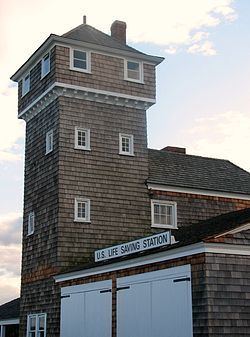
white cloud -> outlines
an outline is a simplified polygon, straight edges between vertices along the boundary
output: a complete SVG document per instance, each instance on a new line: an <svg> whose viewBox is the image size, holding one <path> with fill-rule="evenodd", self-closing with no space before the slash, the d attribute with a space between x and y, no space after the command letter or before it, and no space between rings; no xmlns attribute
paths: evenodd
<svg viewBox="0 0 250 337"><path fill-rule="evenodd" d="M195 44L189 47L188 49L188 53L195 54L201 54L207 56L212 56L217 54L217 53L214 47L212 42L210 41L205 41L199 44Z"/></svg>
<svg viewBox="0 0 250 337"><path fill-rule="evenodd" d="M21 218L19 213L11 213L0 217L0 257L1 255L0 264L0 304L6 302L19 296L20 282L21 251L21 233L22 227L21 222Z"/></svg>
<svg viewBox="0 0 250 337"><path fill-rule="evenodd" d="M219 158L228 159L246 170L250 171L248 151L249 153L250 137L250 114L237 111L230 111L207 117L196 119L194 125L191 129L184 131L186 143L188 144L188 153Z"/></svg>

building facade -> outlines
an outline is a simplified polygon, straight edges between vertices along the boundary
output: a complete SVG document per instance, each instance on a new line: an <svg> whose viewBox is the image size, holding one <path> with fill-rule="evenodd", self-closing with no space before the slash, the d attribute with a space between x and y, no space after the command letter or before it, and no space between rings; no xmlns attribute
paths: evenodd
<svg viewBox="0 0 250 337"><path fill-rule="evenodd" d="M61 306L61 297L68 296L61 288L90 283L95 288L83 288L98 291L115 290L110 297L105 298L113 307L109 313L112 324L108 323L107 336L128 336L132 333L126 327L118 329L116 317L116 284L117 278L163 270L167 279L169 268L183 266L172 274L180 277L182 270L188 279L193 279L193 308L199 310L197 303L201 301L200 278L204 279L204 261L208 259L205 251L198 256L185 257L184 262L167 262L163 259L160 264L145 263L136 269L129 265L120 273L105 272L86 278L77 277L77 281L66 281L58 275L63 275L73 268L85 267L94 261L94 251L168 230L175 235L180 229L221 214L250 207L250 177L248 173L227 161L186 155L184 149L168 148L161 150L151 150L147 148L146 110L155 102L155 67L164 60L159 57L144 54L126 45L126 24L116 20L111 27L111 37L84 23L61 36L51 35L11 78L18 83L18 116L26 121L25 175L20 320L20 336L76 337L83 332L92 337L100 336L100 330L94 330L95 320L91 323L89 332L78 330L80 317L77 322L69 320L71 303L66 311ZM199 319L194 315L194 326L192 320L191 288L189 285L184 295L189 294L186 310L189 335L210 336L206 323L197 328ZM105 287L97 288L93 283L105 281ZM101 306L97 299L95 310ZM155 332L151 337L164 335ZM142 329L138 336L146 336ZM98 313L105 317L108 311ZM94 298L89 303L96 303Z"/></svg>

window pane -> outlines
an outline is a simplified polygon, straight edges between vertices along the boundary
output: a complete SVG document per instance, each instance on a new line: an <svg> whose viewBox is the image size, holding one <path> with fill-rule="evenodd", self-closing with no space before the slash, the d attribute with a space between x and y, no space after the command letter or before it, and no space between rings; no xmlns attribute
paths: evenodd
<svg viewBox="0 0 250 337"><path fill-rule="evenodd" d="M43 315L44 316L39 316L38 323L38 329L40 330L44 330L45 324L45 316Z"/></svg>
<svg viewBox="0 0 250 337"><path fill-rule="evenodd" d="M74 50L74 59L85 60L86 62L86 52L83 52L78 50Z"/></svg>
<svg viewBox="0 0 250 337"><path fill-rule="evenodd" d="M32 331L36 329L36 317L30 317L29 320L29 330Z"/></svg>
<svg viewBox="0 0 250 337"><path fill-rule="evenodd" d="M44 337L45 336L44 331L39 331L38 333L38 337Z"/></svg>
<svg viewBox="0 0 250 337"><path fill-rule="evenodd" d="M84 202L78 202L78 215L77 213L78 218L82 218L85 219L86 217L86 203Z"/></svg>
<svg viewBox="0 0 250 337"><path fill-rule="evenodd" d="M127 64L128 71L129 70L131 70L139 72L139 63L135 62L128 61Z"/></svg>
<svg viewBox="0 0 250 337"><path fill-rule="evenodd" d="M86 61L85 61L74 59L74 67L82 69L86 69Z"/></svg>
<svg viewBox="0 0 250 337"><path fill-rule="evenodd" d="M86 144L86 132L84 131L78 131L78 145L80 146L84 146L85 148Z"/></svg>
<svg viewBox="0 0 250 337"><path fill-rule="evenodd" d="M128 78L133 79L139 80L140 78L140 76L139 71L136 71L128 70Z"/></svg>
<svg viewBox="0 0 250 337"><path fill-rule="evenodd" d="M42 75L43 75L47 74L50 70L50 61L49 54L48 54L44 57L42 67Z"/></svg>
<svg viewBox="0 0 250 337"><path fill-rule="evenodd" d="M35 337L35 333L36 334L34 330L33 332L29 332L29 337Z"/></svg>

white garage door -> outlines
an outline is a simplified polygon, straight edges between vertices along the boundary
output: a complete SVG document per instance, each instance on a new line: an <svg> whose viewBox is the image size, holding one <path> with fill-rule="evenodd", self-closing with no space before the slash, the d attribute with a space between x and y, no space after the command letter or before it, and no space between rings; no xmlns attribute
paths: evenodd
<svg viewBox="0 0 250 337"><path fill-rule="evenodd" d="M111 281L101 281L87 284L62 288L61 293L61 320L60 337L111 337L112 297L111 288L112 290L112 285Z"/></svg>
<svg viewBox="0 0 250 337"><path fill-rule="evenodd" d="M146 273L118 279L117 284L118 291L117 292L117 337L192 337L192 312L190 266L188 265L164 270Z"/></svg>

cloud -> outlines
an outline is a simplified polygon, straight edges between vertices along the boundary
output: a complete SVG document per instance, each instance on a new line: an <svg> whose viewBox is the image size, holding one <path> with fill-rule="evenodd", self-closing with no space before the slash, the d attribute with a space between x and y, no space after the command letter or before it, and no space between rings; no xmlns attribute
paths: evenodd
<svg viewBox="0 0 250 337"><path fill-rule="evenodd" d="M250 143L250 113L246 113L238 111L228 111L208 117L200 118L195 120L193 127L187 130L183 131L184 136L189 149L189 153L205 156L208 156L218 158L228 159L248 171L250 171L248 152L248 147Z"/></svg>
<svg viewBox="0 0 250 337"><path fill-rule="evenodd" d="M20 244L21 242L22 218L19 213L12 213L4 216L0 216L0 245L3 245Z"/></svg>
<svg viewBox="0 0 250 337"><path fill-rule="evenodd" d="M21 238L22 220L19 213L12 213L0 217L0 257L1 255L0 264L0 304L6 302L19 296L20 283L21 255Z"/></svg>
<svg viewBox="0 0 250 337"><path fill-rule="evenodd" d="M214 47L212 42L210 41L205 41L205 42L198 44L194 44L188 48L188 53L195 54L201 54L207 56L212 56L217 54L217 53Z"/></svg>

